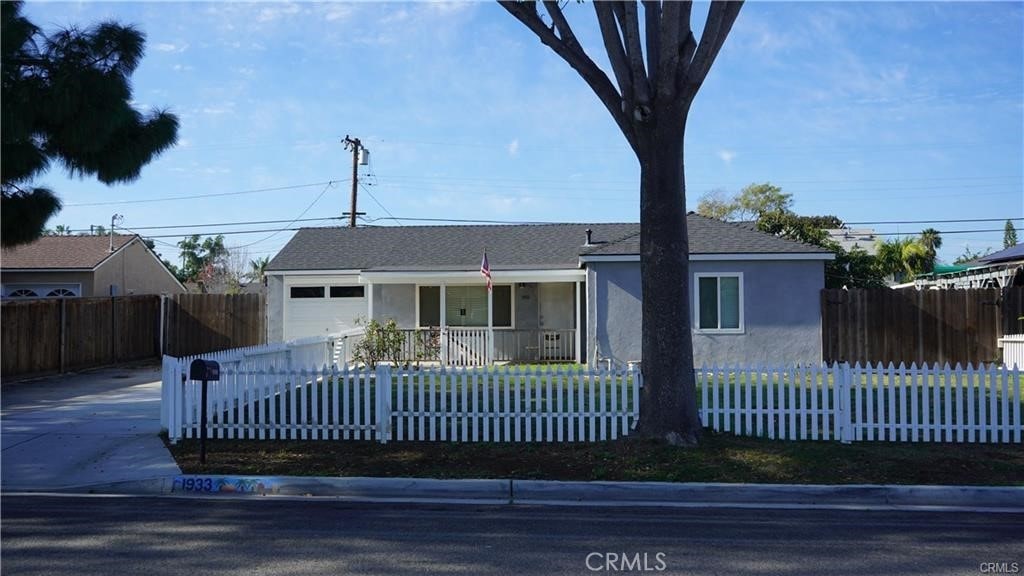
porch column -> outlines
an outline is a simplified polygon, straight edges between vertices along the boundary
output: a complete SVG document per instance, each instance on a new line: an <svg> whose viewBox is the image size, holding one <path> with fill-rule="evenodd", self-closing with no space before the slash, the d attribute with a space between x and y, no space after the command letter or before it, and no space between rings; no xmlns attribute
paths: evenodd
<svg viewBox="0 0 1024 576"><path fill-rule="evenodd" d="M487 294L488 298L488 303L487 307L488 311L487 356L487 363L490 364L494 362L494 347L493 314L493 290L488 290Z"/></svg>
<svg viewBox="0 0 1024 576"><path fill-rule="evenodd" d="M581 325L580 318L581 296L581 282L577 281L575 285L574 316L575 320L575 360L578 365L581 360Z"/></svg>
<svg viewBox="0 0 1024 576"><path fill-rule="evenodd" d="M368 297L367 296L368 308L368 317L367 322L373 320L374 313L373 306L373 287L374 287L373 283L369 283L367 287Z"/></svg>
<svg viewBox="0 0 1024 576"><path fill-rule="evenodd" d="M446 326L446 283L442 281L440 285L440 333L441 355L441 361L442 365L448 365L448 340Z"/></svg>

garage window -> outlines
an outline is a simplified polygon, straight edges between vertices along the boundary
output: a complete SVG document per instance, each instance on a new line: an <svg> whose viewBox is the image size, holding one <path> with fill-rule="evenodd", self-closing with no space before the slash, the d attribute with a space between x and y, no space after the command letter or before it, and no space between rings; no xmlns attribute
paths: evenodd
<svg viewBox="0 0 1024 576"><path fill-rule="evenodd" d="M330 286L330 298L360 298L364 297L364 286Z"/></svg>
<svg viewBox="0 0 1024 576"><path fill-rule="evenodd" d="M307 298L324 298L325 290L323 286L294 286L290 288L290 295L292 299Z"/></svg>

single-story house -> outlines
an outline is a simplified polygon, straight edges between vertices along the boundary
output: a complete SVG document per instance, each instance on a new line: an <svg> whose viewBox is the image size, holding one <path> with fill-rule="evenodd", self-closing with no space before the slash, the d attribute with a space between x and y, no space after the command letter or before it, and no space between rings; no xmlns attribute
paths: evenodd
<svg viewBox="0 0 1024 576"><path fill-rule="evenodd" d="M635 223L567 224L302 228L267 266L268 341L279 341L356 329L366 319L394 319L403 331L441 331L466 353L485 361L544 361L567 360L622 364L641 360L641 288L639 243L640 225ZM731 362L816 363L821 361L820 292L824 286L824 262L834 257L830 251L690 213L688 217L694 350L697 363ZM489 293L479 267L486 250L494 286Z"/></svg>
<svg viewBox="0 0 1024 576"><path fill-rule="evenodd" d="M187 291L138 235L116 235L110 236L45 236L31 243L3 250L0 256L0 292L5 299L52 297L80 297L143 294L175 294Z"/></svg>

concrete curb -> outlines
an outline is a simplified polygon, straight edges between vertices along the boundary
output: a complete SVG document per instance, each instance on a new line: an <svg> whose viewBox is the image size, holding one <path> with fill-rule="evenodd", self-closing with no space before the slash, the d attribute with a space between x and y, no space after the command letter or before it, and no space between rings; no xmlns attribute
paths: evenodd
<svg viewBox="0 0 1024 576"><path fill-rule="evenodd" d="M639 482L576 482L521 480L472 479L447 480L412 478L353 478L196 475L180 475L154 479L52 489L47 492L99 494L158 495L196 497L257 496L323 497L355 501L486 504L493 505L523 504L527 505L655 507L724 507L797 508L978 510L1012 512L1024 512L1024 487L861 485L797 485ZM4 486L4 493L17 490Z"/></svg>
<svg viewBox="0 0 1024 576"><path fill-rule="evenodd" d="M518 480L513 482L514 502L523 504L566 503L603 505L607 503L663 506L684 505L751 505L781 507L787 506L806 507L965 507L1016 510L1024 512L1024 487L923 486L881 485L798 485L642 482L567 482Z"/></svg>

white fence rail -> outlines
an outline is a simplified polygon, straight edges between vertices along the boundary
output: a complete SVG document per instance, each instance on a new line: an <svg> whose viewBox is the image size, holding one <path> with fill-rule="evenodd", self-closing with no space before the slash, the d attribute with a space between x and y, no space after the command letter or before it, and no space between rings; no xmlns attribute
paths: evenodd
<svg viewBox="0 0 1024 576"><path fill-rule="evenodd" d="M794 368L738 367L700 368L697 373L702 423L713 429L743 435L793 440L888 441L911 442L1022 442L1021 404L1024 381L1019 371L995 367L903 366L853 366L836 364L832 366Z"/></svg>
<svg viewBox="0 0 1024 576"><path fill-rule="evenodd" d="M432 368L409 370L380 365L375 370L359 367L310 370L222 370L220 380L208 384L207 407L207 435L211 438L246 439L421 441L565 442L600 441L626 436L636 423L642 377L639 372L624 370L582 370L567 368L543 370L508 368ZM173 387L168 431L172 441L199 436L202 384L188 380Z"/></svg>

